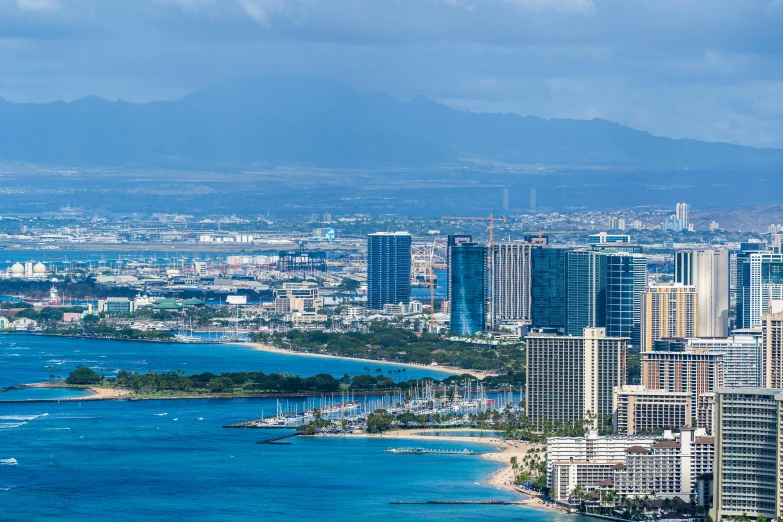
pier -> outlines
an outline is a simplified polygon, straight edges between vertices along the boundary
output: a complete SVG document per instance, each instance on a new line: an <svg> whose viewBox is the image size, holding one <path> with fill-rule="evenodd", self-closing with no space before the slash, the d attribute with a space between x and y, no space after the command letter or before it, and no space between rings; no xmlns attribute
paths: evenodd
<svg viewBox="0 0 783 522"><path fill-rule="evenodd" d="M462 450L434 449L418 448L390 448L384 451L384 453L401 454L427 454L450 455L481 455L482 453L466 449Z"/></svg>

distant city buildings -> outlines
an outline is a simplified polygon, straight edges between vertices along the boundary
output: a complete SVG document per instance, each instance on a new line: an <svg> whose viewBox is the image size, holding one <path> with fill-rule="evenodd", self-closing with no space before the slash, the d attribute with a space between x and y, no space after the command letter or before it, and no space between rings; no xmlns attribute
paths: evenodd
<svg viewBox="0 0 783 522"><path fill-rule="evenodd" d="M368 235L367 244L367 308L371 310L382 310L385 304L409 303L411 296L411 235L406 232L381 232Z"/></svg>

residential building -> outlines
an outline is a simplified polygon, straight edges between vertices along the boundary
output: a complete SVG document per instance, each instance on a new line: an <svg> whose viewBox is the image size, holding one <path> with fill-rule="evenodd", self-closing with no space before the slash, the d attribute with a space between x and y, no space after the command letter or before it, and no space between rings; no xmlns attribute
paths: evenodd
<svg viewBox="0 0 783 522"><path fill-rule="evenodd" d="M285 315L293 312L304 313L314 313L323 308L323 298L319 296L319 289L317 284L312 282L287 282L282 284L282 287L274 290L274 297L275 313L278 315Z"/></svg>
<svg viewBox="0 0 783 522"><path fill-rule="evenodd" d="M624 435L630 435L675 429L690 423L694 415L691 406L691 396L687 391L679 392L672 392L660 390L649 390L643 386L635 386L627 385L615 388L614 393L614 419L613 428L615 432Z"/></svg>
<svg viewBox="0 0 783 522"><path fill-rule="evenodd" d="M762 350L761 365L762 381L761 385L765 388L770 388L779 389L783 388L783 312L772 315L766 315L762 317Z"/></svg>
<svg viewBox="0 0 783 522"><path fill-rule="evenodd" d="M730 337L698 338L683 340L687 351L714 353L723 353L724 367L724 386L733 388L744 387L762 387L762 345L761 336L738 333Z"/></svg>
<svg viewBox="0 0 783 522"><path fill-rule="evenodd" d="M588 251L570 251L567 256L566 293L566 322L565 333L569 335L580 336L585 328L605 327L606 323L606 257L603 253Z"/></svg>
<svg viewBox="0 0 783 522"><path fill-rule="evenodd" d="M692 286L677 285L648 287L642 295L641 318L641 350L645 352L652 351L653 341L664 338L677 337L682 338L695 337L698 329L698 309L696 288Z"/></svg>
<svg viewBox="0 0 783 522"><path fill-rule="evenodd" d="M611 337L626 337L630 339L630 346L639 348L641 340L641 305L642 295L647 286L647 261L646 256L639 254L618 253L606 255L606 321L607 335Z"/></svg>
<svg viewBox="0 0 783 522"><path fill-rule="evenodd" d="M477 243L463 242L452 246L450 257L450 269L451 279L448 284L451 289L450 315L451 321L451 330L458 335L472 335L484 330L487 316L486 310L487 296L487 249Z"/></svg>
<svg viewBox="0 0 783 522"><path fill-rule="evenodd" d="M512 242L510 243L496 243L490 247L489 259L490 263L490 324L494 329L502 322L530 322L531 288L531 253L532 245L525 242Z"/></svg>
<svg viewBox="0 0 783 522"><path fill-rule="evenodd" d="M697 410L696 414L697 420L697 427L704 428L708 434L714 434L714 419L715 397L715 392L708 392L699 395L697 398Z"/></svg>
<svg viewBox="0 0 783 522"><path fill-rule="evenodd" d="M682 222L683 228L688 229L690 226L690 206L685 203L677 203L675 209L675 217Z"/></svg>
<svg viewBox="0 0 783 522"><path fill-rule="evenodd" d="M731 517L748 517L753 520L762 515L771 521L783 515L783 430L783 391L779 390L757 388L717 389L715 404L715 450L713 507L711 514L713 520L725 520Z"/></svg>
<svg viewBox="0 0 783 522"><path fill-rule="evenodd" d="M450 300L452 295L451 282L452 277L451 273L452 269L452 259L451 252L453 247L460 244L472 242L472 236L464 234L450 234L447 238L447 294L446 299Z"/></svg>
<svg viewBox="0 0 783 522"><path fill-rule="evenodd" d="M626 363L627 339L608 337L605 328L586 328L581 336L563 336L535 333L528 335L526 353L527 373L526 396L529 417L539 428L548 422L571 423L583 420L592 415L600 417L612 415L613 388L626 384Z"/></svg>
<svg viewBox="0 0 783 522"><path fill-rule="evenodd" d="M367 309L372 310L382 310L384 304L409 303L411 296L411 235L406 232L381 232L368 235L367 260Z"/></svg>
<svg viewBox="0 0 783 522"><path fill-rule="evenodd" d="M532 248L531 257L531 320L534 327L551 328L561 333L565 332L567 312L567 265L568 249L548 247Z"/></svg>
<svg viewBox="0 0 783 522"><path fill-rule="evenodd" d="M783 258L783 254L779 254L765 251L744 250L736 254L736 328L753 328L761 325L763 315L783 311Z"/></svg>
<svg viewBox="0 0 783 522"><path fill-rule="evenodd" d="M586 492L596 491L602 483L613 478L616 462L606 462L574 461L569 460L554 462L552 468L551 495L554 500L560 502L565 502L569 500L572 491L578 486Z"/></svg>
<svg viewBox="0 0 783 522"><path fill-rule="evenodd" d="M699 352L642 352L641 357L641 384L650 390L662 390L670 392L689 392L691 400L691 412L696 412L698 396L724 386L724 367L723 354L719 353Z"/></svg>
<svg viewBox="0 0 783 522"><path fill-rule="evenodd" d="M675 254L675 282L687 286L695 286L697 293L698 324L697 335L701 337L723 337L728 336L730 295L729 288L729 255L728 250L702 250L680 251Z"/></svg>

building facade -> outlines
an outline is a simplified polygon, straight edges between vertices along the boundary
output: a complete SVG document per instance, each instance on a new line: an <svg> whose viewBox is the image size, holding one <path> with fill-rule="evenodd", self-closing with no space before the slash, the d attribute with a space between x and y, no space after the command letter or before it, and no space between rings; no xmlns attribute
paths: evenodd
<svg viewBox="0 0 783 522"><path fill-rule="evenodd" d="M641 302L643 293L647 286L647 261L646 256L639 254L625 254L620 253L606 255L606 321L607 335L614 337L626 337L630 339L630 346L638 348L641 342Z"/></svg>
<svg viewBox="0 0 783 522"><path fill-rule="evenodd" d="M530 322L531 316L531 251L533 247L530 243L522 242L512 242L510 243L496 243L490 247L490 323L493 328L497 327L501 322Z"/></svg>
<svg viewBox="0 0 783 522"><path fill-rule="evenodd" d="M692 286L673 285L669 286L656 286L647 288L642 296L641 317L641 351L646 352L651 351L655 340L674 337L680 338L695 337L698 329L698 309L696 288Z"/></svg>
<svg viewBox="0 0 783 522"><path fill-rule="evenodd" d="M776 310L776 304L783 300L783 255L764 251L742 251L736 254L736 328L751 328L761 326L762 316Z"/></svg>
<svg viewBox="0 0 783 522"><path fill-rule="evenodd" d="M606 417L613 415L613 388L626 384L627 373L626 368L627 339L607 337L605 328L586 328L581 336L560 336L548 334L531 334L527 336L526 360L528 373L526 387L527 408L529 417L539 428L549 422L570 423L581 421L591 415Z"/></svg>
<svg viewBox="0 0 783 522"><path fill-rule="evenodd" d="M761 367L762 380L761 387L779 389L783 388L783 313L779 313L772 315L765 315L762 319L762 346Z"/></svg>
<svg viewBox="0 0 783 522"><path fill-rule="evenodd" d="M567 256L566 295L567 308L565 334L579 336L585 328L597 328L606 326L606 255L600 252L584 251L570 251Z"/></svg>
<svg viewBox="0 0 783 522"><path fill-rule="evenodd" d="M406 232L381 232L368 235L367 250L367 309L372 310L382 310L385 304L409 303L411 296L411 235Z"/></svg>
<svg viewBox="0 0 783 522"><path fill-rule="evenodd" d="M687 286L695 286L698 296L698 325L697 336L702 337L726 337L729 331L730 281L729 254L728 250L718 250L708 249L700 250L679 251L675 255L675 282Z"/></svg>
<svg viewBox="0 0 783 522"><path fill-rule="evenodd" d="M715 461L713 507L711 515L714 520L723 520L729 517L747 516L754 520L760 515L772 520L783 515L783 405L783 391L758 388L747 388L731 389L717 389L715 407Z"/></svg>
<svg viewBox="0 0 783 522"><path fill-rule="evenodd" d="M464 242L451 247L450 269L451 279L448 284L452 291L450 306L451 330L458 335L472 335L484 330L487 316L486 312L487 296L487 249L475 243Z"/></svg>
<svg viewBox="0 0 783 522"><path fill-rule="evenodd" d="M569 250L562 248L538 247L531 250L531 320L534 327L550 328L560 333L565 333L567 310L567 259Z"/></svg>
<svg viewBox="0 0 783 522"><path fill-rule="evenodd" d="M614 413L613 428L615 432L624 435L633 435L641 433L652 433L658 431L675 429L689 424L694 415L691 406L691 396L687 391L679 392L671 392L660 390L649 390L642 386L633 386L628 385L615 388L614 393Z"/></svg>
<svg viewBox="0 0 783 522"><path fill-rule="evenodd" d="M723 353L724 367L724 386L729 388L750 387L762 387L762 345L761 338L756 335L736 334L730 337L698 338L684 340L687 351L714 353Z"/></svg>
<svg viewBox="0 0 783 522"><path fill-rule="evenodd" d="M451 287L451 279L452 263L451 252L453 247L460 244L472 242L472 236L464 234L450 234L447 238L447 264L448 268L447 275L447 300L451 299L452 292Z"/></svg>
<svg viewBox="0 0 783 522"><path fill-rule="evenodd" d="M718 388L724 386L724 373L723 354L719 353L699 352L650 352L641 354L641 361L642 385L651 390L661 390L671 392L689 392L691 404L691 412L697 412L697 402L699 395L714 391Z"/></svg>

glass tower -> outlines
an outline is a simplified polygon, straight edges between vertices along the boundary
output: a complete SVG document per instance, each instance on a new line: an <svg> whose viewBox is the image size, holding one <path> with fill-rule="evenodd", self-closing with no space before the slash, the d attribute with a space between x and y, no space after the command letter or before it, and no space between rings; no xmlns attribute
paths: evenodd
<svg viewBox="0 0 783 522"><path fill-rule="evenodd" d="M607 335L611 337L622 337L631 338L631 347L639 347L641 342L641 299L647 283L647 264L645 255L633 254L614 254L606 256L606 321Z"/></svg>
<svg viewBox="0 0 783 522"><path fill-rule="evenodd" d="M552 328L562 333L565 331L567 306L566 281L566 262L569 249L541 247L532 249L531 256L531 321L533 326L541 328Z"/></svg>
<svg viewBox="0 0 783 522"><path fill-rule="evenodd" d="M606 254L589 251L572 251L567 254L566 273L566 284L567 308L565 333L568 335L581 336L585 328L606 327L606 266Z"/></svg>
<svg viewBox="0 0 783 522"><path fill-rule="evenodd" d="M451 330L460 335L471 335L484 330L486 318L487 276L486 272L487 260L487 252L486 248L475 243L462 243L451 248L451 277L450 286L452 291L451 300Z"/></svg>
<svg viewBox="0 0 783 522"><path fill-rule="evenodd" d="M409 303L411 296L411 235L406 232L382 233L368 234L367 265L367 309L372 310L382 310L385 304Z"/></svg>

